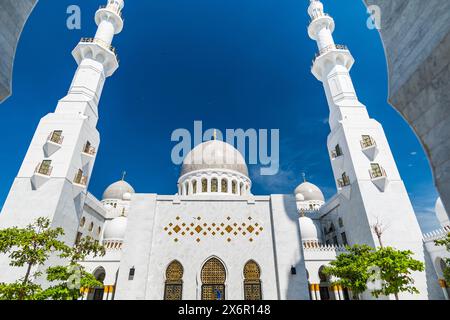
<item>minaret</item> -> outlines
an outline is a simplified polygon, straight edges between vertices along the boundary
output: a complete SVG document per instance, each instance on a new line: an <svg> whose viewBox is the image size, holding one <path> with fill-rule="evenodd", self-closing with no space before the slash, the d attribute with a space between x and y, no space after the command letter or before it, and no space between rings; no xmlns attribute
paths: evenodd
<svg viewBox="0 0 450 320"><path fill-rule="evenodd" d="M72 52L78 66L67 96L60 100L54 112L43 117L39 123L18 174L14 181L0 215L0 228L15 226L22 227L43 216L51 219L53 227L64 227L65 234L63 240L72 245L75 241L80 218L82 214L88 186L100 142L100 138L96 126L98 119L98 105L106 78L112 75L118 67L119 60L112 44L114 35L120 33L123 27L121 12L124 6L124 0L108 0L107 5L99 8L94 16L99 29L94 38L83 38ZM21 273L15 267L6 272L9 260L0 256L0 281L15 281Z"/></svg>
<svg viewBox="0 0 450 320"><path fill-rule="evenodd" d="M339 195L339 210L342 214L347 239L350 244L367 244L371 246L381 246L373 229L377 222L385 226L382 236L383 245L413 251L417 260L425 261L421 232L407 192L398 170L383 129L380 123L369 117L366 107L358 99L349 72L354 63L354 58L345 46L335 44L332 34L335 28L335 23L332 17L324 12L323 4L318 0L311 0L308 10L311 21L308 28L309 37L317 42L319 52L313 61L312 74L323 83L330 111L329 122L331 130L327 143L335 180ZM414 276L420 295L400 294L400 298L427 299L426 273L418 273ZM371 294L365 294L365 298L371 298Z"/></svg>

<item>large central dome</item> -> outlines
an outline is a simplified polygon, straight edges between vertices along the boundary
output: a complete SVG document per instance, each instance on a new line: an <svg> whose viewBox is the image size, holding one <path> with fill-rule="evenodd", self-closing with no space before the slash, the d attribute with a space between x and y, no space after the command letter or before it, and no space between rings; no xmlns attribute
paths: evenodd
<svg viewBox="0 0 450 320"><path fill-rule="evenodd" d="M198 145L188 153L183 162L181 173L181 176L195 171L213 169L223 169L236 171L248 177L248 169L244 158L240 152L231 145L219 140L211 140Z"/></svg>

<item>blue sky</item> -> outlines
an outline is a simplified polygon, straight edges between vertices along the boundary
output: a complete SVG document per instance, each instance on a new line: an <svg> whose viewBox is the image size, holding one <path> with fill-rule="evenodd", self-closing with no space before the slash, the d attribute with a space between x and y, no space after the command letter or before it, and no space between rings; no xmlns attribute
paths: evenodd
<svg viewBox="0 0 450 320"><path fill-rule="evenodd" d="M170 155L175 143L170 140L172 131L178 128L193 130L194 120L202 120L204 128L280 129L280 173L275 176L259 176L258 166L250 166L254 194L289 193L302 181L301 172L306 172L308 180L320 186L327 198L334 194L335 188L326 146L328 108L322 86L309 72L316 45L307 35L307 0L153 0L149 1L126 1L124 30L114 41L121 60L120 69L107 82L100 105L100 120L98 126L102 140L89 190L99 198L108 184L120 179L123 170L128 172L127 179L138 192L174 194L180 168L172 163ZM0 155L2 174L0 189L0 203L4 202L40 118L55 109L58 100L66 94L76 68L71 52L81 37L93 36L96 28L93 18L95 10L106 1L75 1L60 0L56 1L40 1L22 35L15 61L13 95L1 106L0 131L8 145ZM428 231L437 227L433 206L437 197L427 159L415 135L397 112L387 104L387 74L383 48L377 31L366 28L367 13L362 1L346 0L324 0L326 11L335 18L337 26L334 35L336 42L347 45L357 61L351 74L360 100L366 105L371 116L382 123L423 230ZM81 7L82 30L66 29L67 7L75 3Z"/></svg>

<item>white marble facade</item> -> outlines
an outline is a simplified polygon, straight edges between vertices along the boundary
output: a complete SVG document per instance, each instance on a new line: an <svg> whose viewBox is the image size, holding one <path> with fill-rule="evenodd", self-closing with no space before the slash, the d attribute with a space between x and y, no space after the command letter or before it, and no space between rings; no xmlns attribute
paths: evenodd
<svg viewBox="0 0 450 320"><path fill-rule="evenodd" d="M423 237L381 124L370 118L365 107L357 98L350 75L354 59L347 48L335 44L332 36L335 26L333 18L325 13L321 1L312 0L308 10L311 20L307 34L318 43L319 52L312 67L313 75L323 83L330 110L330 133L327 144L338 193L326 201L319 187L305 180L291 194L254 195L245 159L233 146L216 139L199 144L184 159L178 181L174 181L175 196L136 192L124 179L109 185L100 201L87 191L100 140L96 126L98 119L97 109L105 81L118 68L118 60L111 45L113 37L123 29L122 13L123 0L109 0L96 14L98 29L95 38L82 40L73 53L79 66L67 96L60 101L55 111L41 120L0 216L0 228L25 225L42 215L51 218L53 226L65 228L65 241L71 244L88 235L102 242L107 249L105 256L82 261L85 268L105 284L104 288L83 288L83 299L287 299L344 300L353 296L345 288L330 285L330 280L321 274L321 269L345 250L345 245L360 244L380 246L373 232L373 222L379 219L391 226L383 237L384 244L413 251L416 258L426 263L426 272L413 275L421 294L401 294L402 299L448 299L446 284L442 279L441 261L449 255L433 244L433 240L443 236L448 229L448 216L441 204L437 210L443 229ZM8 267L8 258L0 256L0 282L15 281L22 270ZM368 293L363 298L372 298Z"/></svg>

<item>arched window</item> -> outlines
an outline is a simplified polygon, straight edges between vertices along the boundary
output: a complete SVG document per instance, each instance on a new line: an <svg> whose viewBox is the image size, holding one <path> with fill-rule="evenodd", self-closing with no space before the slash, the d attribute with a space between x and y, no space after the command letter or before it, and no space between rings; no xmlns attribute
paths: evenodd
<svg viewBox="0 0 450 320"><path fill-rule="evenodd" d="M228 185L227 178L226 180L225 178L221 180L221 192L226 193L228 192Z"/></svg>
<svg viewBox="0 0 450 320"><path fill-rule="evenodd" d="M164 296L164 300L182 300L182 290L183 282L182 280L184 271L181 263L175 260L169 264L166 270L166 278Z"/></svg>
<svg viewBox="0 0 450 320"><path fill-rule="evenodd" d="M83 218L80 220L80 225L78 226L83 227L85 225L85 221L86 221L85 217L81 217Z"/></svg>
<svg viewBox="0 0 450 320"><path fill-rule="evenodd" d="M224 266L219 259L215 258L210 258L204 265L201 271L201 279L202 283L201 294L201 300L225 300L225 288L226 272Z"/></svg>
<svg viewBox="0 0 450 320"><path fill-rule="evenodd" d="M193 194L196 194L197 192L197 181L195 180L193 180L192 185L192 190Z"/></svg>
<svg viewBox="0 0 450 320"><path fill-rule="evenodd" d="M207 192L207 179L205 178L203 179L202 180L202 192L205 193Z"/></svg>
<svg viewBox="0 0 450 320"><path fill-rule="evenodd" d="M211 192L218 192L218 182L217 178L213 178L211 181Z"/></svg>
<svg viewBox="0 0 450 320"><path fill-rule="evenodd" d="M343 221L341 217L339 217L338 222L340 228L343 228L344 226Z"/></svg>
<svg viewBox="0 0 450 320"><path fill-rule="evenodd" d="M262 294L260 276L261 274L259 266L255 261L251 260L244 265L244 300L262 300Z"/></svg>
<svg viewBox="0 0 450 320"><path fill-rule="evenodd" d="M93 230L94 226L93 222L91 222L89 226L89 229L87 229L91 232Z"/></svg>
<svg viewBox="0 0 450 320"><path fill-rule="evenodd" d="M239 190L240 192L241 197L243 194L243 188L244 186L242 182L241 181Z"/></svg>
<svg viewBox="0 0 450 320"><path fill-rule="evenodd" d="M233 194L237 194L237 183L234 179L232 182L232 192Z"/></svg>

